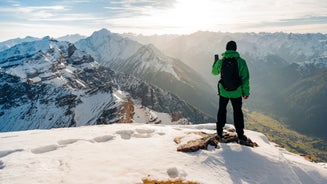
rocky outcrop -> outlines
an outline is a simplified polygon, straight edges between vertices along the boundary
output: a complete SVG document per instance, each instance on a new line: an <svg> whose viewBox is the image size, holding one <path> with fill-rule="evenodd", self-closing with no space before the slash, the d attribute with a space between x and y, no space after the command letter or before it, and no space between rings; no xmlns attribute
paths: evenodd
<svg viewBox="0 0 327 184"><path fill-rule="evenodd" d="M249 138L245 142L241 142L239 141L236 133L234 128L230 127L226 127L224 130L222 139L218 139L217 134L217 133L210 133L195 131L197 132L189 132L184 135L184 136L174 138L174 142L178 145L177 150L177 151L186 152L193 152L197 151L201 149L203 150L207 150L209 145L210 145L216 148L221 148L218 144L219 142L224 143L239 143L246 146L253 147L258 147L258 145L256 142L252 142Z"/></svg>
<svg viewBox="0 0 327 184"><path fill-rule="evenodd" d="M191 133L187 133L186 136L180 137L175 138L174 141L177 145L178 143L177 151L188 152L194 152L199 150L200 149L207 150L209 145L216 147L214 148L219 148L218 144L219 142L217 138L216 139L217 134L208 134L204 132L189 132ZM197 135L199 138L192 140L190 140L184 143L183 140L186 137L192 135L190 134Z"/></svg>

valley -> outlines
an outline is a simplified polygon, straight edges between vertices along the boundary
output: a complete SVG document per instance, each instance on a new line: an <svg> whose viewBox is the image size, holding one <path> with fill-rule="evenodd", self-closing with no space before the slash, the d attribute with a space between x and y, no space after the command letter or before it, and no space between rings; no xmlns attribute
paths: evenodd
<svg viewBox="0 0 327 184"><path fill-rule="evenodd" d="M327 162L327 145L325 141L320 139L316 137L312 137L305 135L299 133L285 126L285 123L282 123L270 117L260 113L256 112L248 112L245 117L245 121L246 121L245 125L246 129L262 132L270 141L275 143L279 146L289 151L303 156L307 159L311 161L318 162Z"/></svg>

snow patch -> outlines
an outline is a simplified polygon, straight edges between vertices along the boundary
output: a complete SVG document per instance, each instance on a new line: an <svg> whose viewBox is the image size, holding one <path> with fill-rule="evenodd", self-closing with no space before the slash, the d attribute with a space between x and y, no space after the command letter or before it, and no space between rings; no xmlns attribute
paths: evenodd
<svg viewBox="0 0 327 184"><path fill-rule="evenodd" d="M1 173L0 178L2 183L47 183L51 184L62 183L73 183L78 180L87 183L142 183L142 178L149 177L160 180L179 179L209 184L224 183L280 183L284 184L295 183L327 183L327 172L323 165L310 162L299 156L281 150L263 140L261 133L245 130L246 135L257 142L260 146L256 148L245 147L235 143L221 144L219 149L202 150L192 153L176 152L177 145L173 140L197 129L209 133L216 131L211 129L215 124L207 124L202 126L194 125L154 125L133 123L135 124L117 124L45 130L0 133L0 150L24 150L1 156L0 165ZM136 134L150 134L153 135L139 139ZM44 167L49 174L44 174ZM123 138L115 138L117 134Z"/></svg>
<svg viewBox="0 0 327 184"><path fill-rule="evenodd" d="M113 99L111 93L100 93L100 92L96 94L91 96L85 95L87 96L83 96L79 99L83 102L79 104L78 104L75 109L75 115L74 120L76 121L76 125L79 126L90 125L95 124L95 122L99 117L97 116L101 115L100 111L102 111L106 107L110 108L110 106L114 105L113 103Z"/></svg>

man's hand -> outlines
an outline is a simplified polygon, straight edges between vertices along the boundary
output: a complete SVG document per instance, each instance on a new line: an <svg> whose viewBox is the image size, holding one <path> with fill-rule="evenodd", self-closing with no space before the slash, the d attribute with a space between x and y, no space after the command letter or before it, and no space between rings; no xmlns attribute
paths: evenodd
<svg viewBox="0 0 327 184"><path fill-rule="evenodd" d="M245 100L248 99L248 96L243 96L243 97Z"/></svg>

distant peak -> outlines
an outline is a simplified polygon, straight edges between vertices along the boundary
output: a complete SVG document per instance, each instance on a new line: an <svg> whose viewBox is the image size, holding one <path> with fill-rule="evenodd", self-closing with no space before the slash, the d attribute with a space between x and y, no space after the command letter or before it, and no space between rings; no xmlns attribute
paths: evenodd
<svg viewBox="0 0 327 184"><path fill-rule="evenodd" d="M154 46L151 42L150 44L145 45L145 49L146 48L150 50L155 53L160 54L158 55L163 55L163 54L156 46L155 48L155 44Z"/></svg>
<svg viewBox="0 0 327 184"><path fill-rule="evenodd" d="M112 33L108 30L104 28L103 28L98 31L96 31L92 34L102 34L100 35L106 34L110 34Z"/></svg>
<svg viewBox="0 0 327 184"><path fill-rule="evenodd" d="M51 39L50 36L46 36L41 39L43 40L50 40Z"/></svg>
<svg viewBox="0 0 327 184"><path fill-rule="evenodd" d="M26 37L22 39L38 39L38 38L30 36L26 36Z"/></svg>

